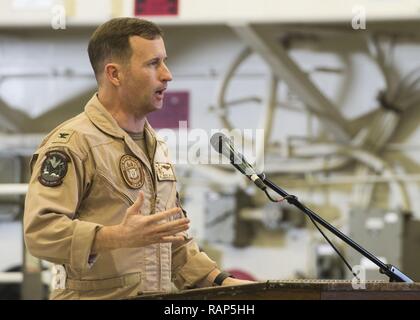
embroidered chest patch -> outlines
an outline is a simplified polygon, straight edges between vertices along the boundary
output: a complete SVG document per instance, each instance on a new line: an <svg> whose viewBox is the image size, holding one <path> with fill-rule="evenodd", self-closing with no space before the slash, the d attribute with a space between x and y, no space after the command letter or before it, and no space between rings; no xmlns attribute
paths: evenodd
<svg viewBox="0 0 420 320"><path fill-rule="evenodd" d="M176 181L175 175L171 164L169 163L155 163L155 169L159 181Z"/></svg>
<svg viewBox="0 0 420 320"><path fill-rule="evenodd" d="M58 151L50 151L46 153L46 157L42 164L41 169L40 175L38 178L39 182L44 186L53 187L61 185L66 174L67 174L69 158L64 152Z"/></svg>
<svg viewBox="0 0 420 320"><path fill-rule="evenodd" d="M144 174L141 165L140 161L136 158L130 155L125 155L121 157L120 164L120 169L123 177L128 186L133 189L137 189L142 187L144 183Z"/></svg>

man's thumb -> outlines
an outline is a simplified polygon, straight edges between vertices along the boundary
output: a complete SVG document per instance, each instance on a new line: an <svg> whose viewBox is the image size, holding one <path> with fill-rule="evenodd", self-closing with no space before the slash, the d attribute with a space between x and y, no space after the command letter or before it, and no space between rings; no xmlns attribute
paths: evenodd
<svg viewBox="0 0 420 320"><path fill-rule="evenodd" d="M144 195L143 191L140 191L136 200L133 205L129 208L129 214L139 214L144 201Z"/></svg>

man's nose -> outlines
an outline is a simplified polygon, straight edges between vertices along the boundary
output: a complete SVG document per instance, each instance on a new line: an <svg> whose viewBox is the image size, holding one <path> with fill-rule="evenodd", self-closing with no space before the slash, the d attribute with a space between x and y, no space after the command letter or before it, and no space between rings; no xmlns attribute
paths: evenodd
<svg viewBox="0 0 420 320"><path fill-rule="evenodd" d="M166 65L167 64L163 64L163 67L161 69L161 73L160 78L161 76L161 81L165 81L167 82L172 80L172 75L169 69Z"/></svg>

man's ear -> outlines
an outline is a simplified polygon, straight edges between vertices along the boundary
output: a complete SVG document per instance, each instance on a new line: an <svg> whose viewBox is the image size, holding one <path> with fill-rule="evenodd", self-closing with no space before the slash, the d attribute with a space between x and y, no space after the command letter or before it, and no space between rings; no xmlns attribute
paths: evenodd
<svg viewBox="0 0 420 320"><path fill-rule="evenodd" d="M106 78L109 81L114 85L116 86L120 86L121 82L121 67L119 64L113 63L109 63L105 65L104 70L104 74Z"/></svg>

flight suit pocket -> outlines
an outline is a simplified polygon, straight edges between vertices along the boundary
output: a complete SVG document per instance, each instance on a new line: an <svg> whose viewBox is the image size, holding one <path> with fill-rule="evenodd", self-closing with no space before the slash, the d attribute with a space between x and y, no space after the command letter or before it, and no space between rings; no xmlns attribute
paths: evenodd
<svg viewBox="0 0 420 320"><path fill-rule="evenodd" d="M116 195L127 204L130 206L134 203L130 196L129 196L120 190L107 178L102 174L98 174L98 176L97 176L109 191Z"/></svg>
<svg viewBox="0 0 420 320"><path fill-rule="evenodd" d="M70 290L85 291L90 291L111 289L122 288L134 285L138 285L141 281L141 273L133 273L129 274L112 278L93 280L81 280L67 279L66 284L66 288Z"/></svg>
<svg viewBox="0 0 420 320"><path fill-rule="evenodd" d="M140 291L142 281L140 272L137 272L113 278L93 280L68 280L68 286L67 290L75 292L79 299L89 300L92 299L96 300L101 299L119 299L137 295L137 292Z"/></svg>
<svg viewBox="0 0 420 320"><path fill-rule="evenodd" d="M95 180L89 197L90 211L97 211L98 206L104 207L104 211L100 213L103 224L107 225L113 221L113 223L120 223L122 217L119 212L125 212L138 198L140 190L143 192L144 196L143 204L141 208L142 214L147 215L151 213L151 200L154 196L153 189L151 188L152 183L147 184L145 183L142 188L138 189L129 189L122 181L115 177L107 176L98 169L94 179ZM106 215L107 219L103 221Z"/></svg>
<svg viewBox="0 0 420 320"><path fill-rule="evenodd" d="M161 162L156 162L154 165L157 182L157 203L159 211L166 210L176 207L176 181L175 171L171 163Z"/></svg>

